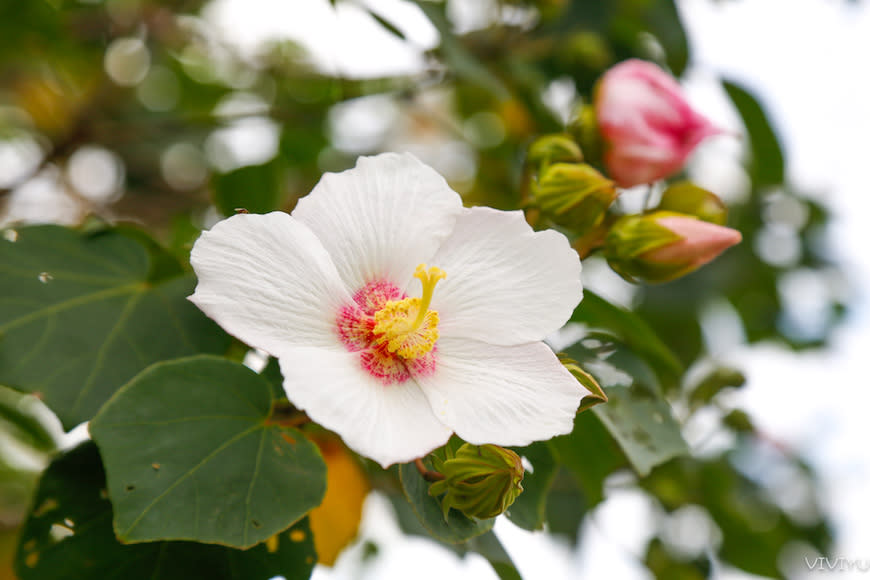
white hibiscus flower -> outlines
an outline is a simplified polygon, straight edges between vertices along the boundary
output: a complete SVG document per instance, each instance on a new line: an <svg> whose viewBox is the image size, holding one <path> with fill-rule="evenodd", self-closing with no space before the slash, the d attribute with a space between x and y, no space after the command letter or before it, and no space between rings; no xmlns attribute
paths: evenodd
<svg viewBox="0 0 870 580"><path fill-rule="evenodd" d="M567 372L542 338L565 323L582 296L580 261L564 236L554 231L533 232L519 211L505 212L483 207L463 208L460 198L436 172L410 155L387 154L361 159L353 170L325 175L309 196L301 199L293 213L240 214L220 222L198 239L190 257L199 280L191 300L228 332L278 358L288 399L316 422L340 434L349 447L385 466L415 459L444 444L453 432L469 443L518 446L570 432L578 405L587 391Z"/></svg>

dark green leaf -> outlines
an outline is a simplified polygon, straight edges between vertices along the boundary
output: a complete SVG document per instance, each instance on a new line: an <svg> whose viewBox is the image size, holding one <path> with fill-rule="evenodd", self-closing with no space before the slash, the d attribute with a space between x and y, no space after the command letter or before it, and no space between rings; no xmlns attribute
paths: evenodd
<svg viewBox="0 0 870 580"><path fill-rule="evenodd" d="M152 365L114 395L89 425L91 433L99 448L106 466L109 494L115 510L114 525L119 539L128 543L158 540L191 540L247 548L288 527L320 503L326 488L326 467L315 445L296 430L269 422L273 394L267 381L246 367L217 357L200 356Z"/></svg>
<svg viewBox="0 0 870 580"><path fill-rule="evenodd" d="M22 529L15 565L20 580L185 580L193 578L207 578L211 580L267 580L281 574L289 580L301 580L309 577L316 560L312 537L306 520L302 520L278 537L271 550L262 544L245 551L220 546L185 542L156 542L134 545L122 545L113 534L111 504L106 498L105 479L96 446L86 443L55 460L43 475L34 503L34 508Z"/></svg>
<svg viewBox="0 0 870 580"><path fill-rule="evenodd" d="M545 518L547 493L555 475L557 467L556 460L547 442L537 442L525 448L513 449L517 454L525 458L531 463L533 471L526 470L522 484L523 491L516 500L508 509L506 515L516 525L527 530L542 529Z"/></svg>
<svg viewBox="0 0 870 580"><path fill-rule="evenodd" d="M613 305L593 292L586 290L583 299L569 320L587 324L591 330L599 329L610 333L640 356L654 369L662 384L670 386L677 383L683 372L683 366L674 354L646 323L642 318L632 312Z"/></svg>
<svg viewBox="0 0 870 580"><path fill-rule="evenodd" d="M38 226L5 231L0 243L0 383L22 391L37 393L58 416L67 429L91 418L108 397L143 368L156 361L205 352L216 353L225 351L230 339L185 298L192 293L194 281L191 275L172 276L153 282L155 250L114 230L88 235L57 226Z"/></svg>
<svg viewBox="0 0 870 580"><path fill-rule="evenodd" d="M470 552L476 552L488 560L501 580L522 580L511 559L491 529L462 543L452 543L432 534L417 516L414 509L405 496L389 489L383 490L394 507L401 530L406 534L420 536L433 540L462 558Z"/></svg>
<svg viewBox="0 0 870 580"><path fill-rule="evenodd" d="M283 386L283 378L277 358L269 357L267 364L260 373L271 385L274 399L279 399L286 396Z"/></svg>
<svg viewBox="0 0 870 580"><path fill-rule="evenodd" d="M238 209L243 209L251 213L267 213L274 210L279 209L284 199L284 175L283 164L279 156L271 161L261 165L246 166L223 174L214 174L212 180L213 200L218 209L223 215L228 216L235 214Z"/></svg>
<svg viewBox="0 0 870 580"><path fill-rule="evenodd" d="M410 503L416 516L431 535L439 540L450 543L461 543L490 530L494 523L494 518L484 520L470 519L455 509L451 509L448 513L448 518L445 522L439 501L428 494L429 484L420 474L413 464L402 464L399 469L400 477L405 495Z"/></svg>
<svg viewBox="0 0 870 580"><path fill-rule="evenodd" d="M368 14L374 19L387 31L391 34L402 40L406 40L405 34L388 20L381 16L371 9L367 9Z"/></svg>
<svg viewBox="0 0 870 580"><path fill-rule="evenodd" d="M689 398L690 406L694 409L710 403L716 395L727 388L740 387L744 385L746 381L745 376L739 370L729 367L719 366L714 369L697 384L691 391Z"/></svg>
<svg viewBox="0 0 870 580"><path fill-rule="evenodd" d="M782 149L778 138L763 107L752 93L732 81L723 80L723 85L742 118L749 135L749 144L751 149L752 159L749 172L756 187L762 187L782 184L784 180L785 163Z"/></svg>
<svg viewBox="0 0 870 580"><path fill-rule="evenodd" d="M560 463L571 471L578 483L585 497L585 504L589 509L603 500L603 482L610 474L627 465L625 455L594 413L587 412L576 415L572 433L552 439L549 443L555 451Z"/></svg>
<svg viewBox="0 0 870 580"><path fill-rule="evenodd" d="M649 570L653 573L657 580L704 580L710 577L711 569L711 563L709 558L703 555L695 560L688 560L676 556L668 550L659 538L654 538L649 542L644 562Z"/></svg>
<svg viewBox="0 0 870 580"><path fill-rule="evenodd" d="M546 519L549 532L567 537L571 545L575 545L578 539L581 523L587 511L587 500L578 487L575 479L567 468L561 468L556 475L547 498L546 507Z"/></svg>
<svg viewBox="0 0 870 580"><path fill-rule="evenodd" d="M644 11L643 21L647 28L658 40L664 50L668 66L675 75L680 76L688 64L689 58L689 46L687 37L676 6L674 0L658 0L648 3L648 8Z"/></svg>
<svg viewBox="0 0 870 580"><path fill-rule="evenodd" d="M466 547L470 550L482 555L490 563L500 580L522 580L521 576L517 570L512 560L494 533L490 531L486 533L471 539L467 542Z"/></svg>

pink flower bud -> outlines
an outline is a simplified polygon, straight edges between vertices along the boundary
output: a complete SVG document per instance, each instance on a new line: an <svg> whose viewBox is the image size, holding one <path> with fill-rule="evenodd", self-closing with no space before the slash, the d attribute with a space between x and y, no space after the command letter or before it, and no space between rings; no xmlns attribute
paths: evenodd
<svg viewBox="0 0 870 580"><path fill-rule="evenodd" d="M655 181L679 171L694 148L705 138L723 132L690 107L675 79L652 63L633 59L621 63L608 70L599 82L595 97L596 112L599 127L606 145L604 162L611 177L623 188Z"/></svg>
<svg viewBox="0 0 870 580"><path fill-rule="evenodd" d="M656 222L680 237L680 239L661 247L649 251L642 255L643 259L649 262L661 264L678 265L686 271L692 271L711 261L728 248L740 242L742 237L739 231L690 217L675 216L659 217Z"/></svg>
<svg viewBox="0 0 870 580"><path fill-rule="evenodd" d="M653 283L667 282L689 273L712 260L729 247L740 242L742 237L739 231L675 212L658 210L647 214L624 216L614 223L605 240L605 255L612 268L629 281L642 280Z"/></svg>

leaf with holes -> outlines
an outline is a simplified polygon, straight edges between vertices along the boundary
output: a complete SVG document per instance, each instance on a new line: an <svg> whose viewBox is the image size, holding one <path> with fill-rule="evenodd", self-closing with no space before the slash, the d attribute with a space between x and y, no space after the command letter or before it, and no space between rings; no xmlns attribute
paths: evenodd
<svg viewBox="0 0 870 580"><path fill-rule="evenodd" d="M184 274L176 262L173 269L156 245L112 229L89 234L53 225L5 230L0 241L0 383L21 391L37 393L69 429L91 418L114 391L148 365L161 360L196 354L224 352L230 342L228 336L185 299L194 289L193 276Z"/></svg>
<svg viewBox="0 0 870 580"><path fill-rule="evenodd" d="M122 545L113 534L111 504L105 496L105 478L96 447L90 441L55 459L42 476L31 513L22 528L15 564L17 577L23 580L61 580L95 578L102 580L184 580L192 578L208 578L212 580L267 580L279 575L294 579L309 578L316 560L312 537L305 519L269 542L244 551L225 547L188 542L155 542L133 545Z"/></svg>
<svg viewBox="0 0 870 580"><path fill-rule="evenodd" d="M598 381L604 389L609 399L607 403L595 406L590 410L619 445L631 465L639 475L644 476L655 466L676 456L688 453L689 449L681 433L680 425L674 417L668 402L661 392L656 375L645 361L617 342L602 346L602 351L597 354L578 344L566 349L566 354L579 361ZM578 444L583 445L582 437L578 441L573 435L566 441L570 447L572 438ZM574 421L576 430L579 421Z"/></svg>
<svg viewBox="0 0 870 580"><path fill-rule="evenodd" d="M627 346L646 361L655 372L663 385L668 386L678 384L684 370L682 364L676 356L644 320L634 312L615 306L587 289L582 300L572 315L570 321L585 324L592 330L602 330L612 335L619 341Z"/></svg>
<svg viewBox="0 0 870 580"><path fill-rule="evenodd" d="M321 502L326 488L326 468L318 449L298 431L270 422L272 396L270 383L246 367L218 357L201 356L153 365L117 391L90 424L90 431L102 454L108 478L108 491L114 507L114 527L119 539L128 543L158 540L192 540L244 548L251 547L288 527Z"/></svg>

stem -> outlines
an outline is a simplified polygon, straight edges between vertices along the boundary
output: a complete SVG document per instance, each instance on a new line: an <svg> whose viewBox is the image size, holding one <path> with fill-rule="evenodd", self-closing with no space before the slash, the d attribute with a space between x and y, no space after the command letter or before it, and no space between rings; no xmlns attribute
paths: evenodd
<svg viewBox="0 0 870 580"><path fill-rule="evenodd" d="M435 471L428 470L423 463L422 458L418 458L414 460L414 464L419 472L423 477L426 481L432 482L441 480L445 479L445 476L439 472Z"/></svg>

